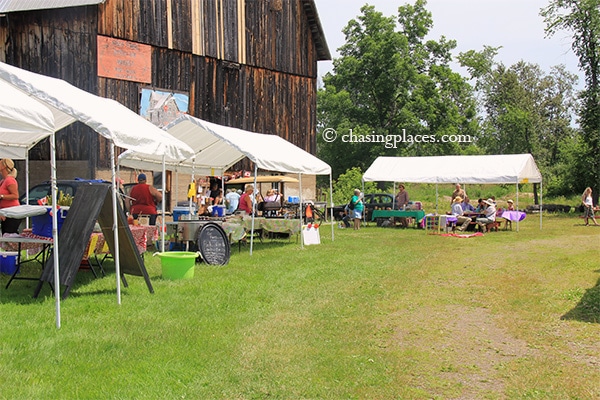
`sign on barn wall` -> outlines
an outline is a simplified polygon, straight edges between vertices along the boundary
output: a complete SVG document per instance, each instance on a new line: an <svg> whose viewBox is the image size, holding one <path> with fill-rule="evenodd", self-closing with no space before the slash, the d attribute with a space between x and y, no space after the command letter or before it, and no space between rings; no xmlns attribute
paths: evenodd
<svg viewBox="0 0 600 400"><path fill-rule="evenodd" d="M181 114L187 114L189 106L189 96L187 93L153 89L154 88L142 88L140 99L140 115L157 126L162 128L177 118Z"/></svg>
<svg viewBox="0 0 600 400"><path fill-rule="evenodd" d="M146 83L151 83L151 46L148 45L97 35L98 49L98 75L102 77Z"/></svg>

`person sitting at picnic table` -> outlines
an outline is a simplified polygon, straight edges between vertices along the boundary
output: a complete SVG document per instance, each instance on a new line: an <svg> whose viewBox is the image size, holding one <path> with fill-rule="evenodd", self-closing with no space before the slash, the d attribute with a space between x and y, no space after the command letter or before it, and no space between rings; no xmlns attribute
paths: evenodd
<svg viewBox="0 0 600 400"><path fill-rule="evenodd" d="M496 209L495 204L492 198L485 200L484 202L487 206L484 212L484 217L480 217L476 219L476 222L484 233L487 231L487 225L495 222L496 214Z"/></svg>
<svg viewBox="0 0 600 400"><path fill-rule="evenodd" d="M455 197L452 205L451 214L457 218L457 226L460 225L458 230L462 232L466 230L469 224L471 223L472 219L469 217L464 216L464 213L461 204L463 200L460 196Z"/></svg>
<svg viewBox="0 0 600 400"><path fill-rule="evenodd" d="M462 203L461 204L461 208L462 206L463 213L470 213L476 210L475 209L470 203L470 200L467 196L467 198L464 198Z"/></svg>
<svg viewBox="0 0 600 400"><path fill-rule="evenodd" d="M153 186L147 184L147 179L146 174L142 173L138 175L138 183L131 190L130 195L130 211L134 219L138 219L140 215L149 215L149 225L156 225L157 214L157 204L162 201L162 193Z"/></svg>
<svg viewBox="0 0 600 400"><path fill-rule="evenodd" d="M484 199L480 198L478 200L477 206L474 211L474 213L483 213L486 208L487 208L487 204L485 203Z"/></svg>

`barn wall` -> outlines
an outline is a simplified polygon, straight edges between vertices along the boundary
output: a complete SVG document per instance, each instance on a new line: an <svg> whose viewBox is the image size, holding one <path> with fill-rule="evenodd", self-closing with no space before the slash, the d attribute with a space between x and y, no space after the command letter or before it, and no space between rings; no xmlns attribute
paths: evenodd
<svg viewBox="0 0 600 400"><path fill-rule="evenodd" d="M86 91L114 99L138 113L141 87L151 87L188 93L190 98L190 114L217 123L254 131L279 135L313 154L316 150L316 93L317 55L309 23L301 0L108 0L100 5L10 13L0 19L0 60L25 69L64 80ZM98 36L151 46L151 83L98 76ZM81 161L79 177L95 178L98 170L110 168L110 144L82 123L76 123L57 133L57 160ZM49 146L43 142L30 152L31 160L49 160Z"/></svg>
<svg viewBox="0 0 600 400"><path fill-rule="evenodd" d="M92 93L97 93L96 47L97 13L97 6L10 13L2 18L0 25L0 38L4 38L0 46L3 61L27 70L62 79L82 89ZM56 161L71 160L87 161L87 167L80 171L79 177L88 178L92 176L97 154L93 150L96 146L98 134L83 124L75 123L58 132L56 136ZM48 142L44 141L33 148L30 154L30 160L50 160Z"/></svg>

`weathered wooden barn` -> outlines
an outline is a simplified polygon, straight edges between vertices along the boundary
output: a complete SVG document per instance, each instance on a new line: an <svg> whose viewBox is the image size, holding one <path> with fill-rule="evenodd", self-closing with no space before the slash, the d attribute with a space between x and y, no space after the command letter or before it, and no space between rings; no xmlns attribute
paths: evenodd
<svg viewBox="0 0 600 400"><path fill-rule="evenodd" d="M86 91L116 100L137 112L143 109L143 91L156 91L179 94L187 100L189 114L216 123L264 133L277 134L313 154L316 150L316 117L317 61L331 59L314 0L28 0L10 1L0 2L0 61L42 74L63 79ZM58 178L96 178L109 168L110 148L107 141L82 124L76 123L57 133ZM36 162L49 159L48 144L42 143L29 152L32 163L32 184L36 183ZM41 163L37 168L47 169L47 163Z"/></svg>

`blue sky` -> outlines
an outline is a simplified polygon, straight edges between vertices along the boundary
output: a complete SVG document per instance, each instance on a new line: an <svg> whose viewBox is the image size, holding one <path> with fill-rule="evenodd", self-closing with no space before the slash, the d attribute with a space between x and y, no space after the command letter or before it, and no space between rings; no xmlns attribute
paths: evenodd
<svg viewBox="0 0 600 400"><path fill-rule="evenodd" d="M579 71L576 57L571 49L571 39L569 34L565 32L557 34L551 38L545 38L543 18L539 14L539 10L548 4L548 0L428 0L426 8L433 14L434 26L430 35L430 39L438 39L442 35L449 39L457 40L456 54L469 50L482 50L484 45L496 47L502 46L496 58L508 66L522 60L540 65L545 72L550 72L550 67L562 64L566 66L568 71L578 74L581 86L583 77ZM360 0L315 0L320 19L332 56L338 57L336 50L346 41L341 31L348 21L360 14L360 8L368 1ZM367 2L386 15L396 15L398 6L406 4L405 0L372 0ZM332 69L332 63L321 61L318 66L320 77Z"/></svg>

